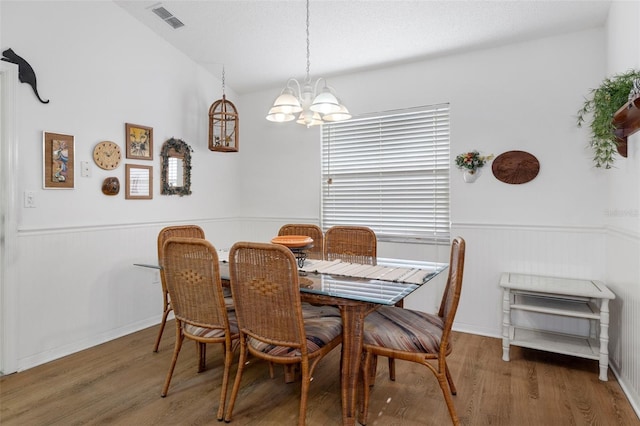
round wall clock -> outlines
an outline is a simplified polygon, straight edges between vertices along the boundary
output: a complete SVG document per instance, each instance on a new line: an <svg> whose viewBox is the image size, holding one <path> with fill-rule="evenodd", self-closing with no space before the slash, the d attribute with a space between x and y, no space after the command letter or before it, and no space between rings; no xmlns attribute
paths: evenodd
<svg viewBox="0 0 640 426"><path fill-rule="evenodd" d="M492 167L492 172L497 179L508 184L520 184L528 182L534 179L538 174L540 166L538 159L531 154L523 151L509 151L501 154L493 160Z"/></svg>
<svg viewBox="0 0 640 426"><path fill-rule="evenodd" d="M93 152L93 157L96 164L99 167L106 170L112 170L118 167L121 161L121 150L119 146L113 142L107 141L103 141L96 145Z"/></svg>

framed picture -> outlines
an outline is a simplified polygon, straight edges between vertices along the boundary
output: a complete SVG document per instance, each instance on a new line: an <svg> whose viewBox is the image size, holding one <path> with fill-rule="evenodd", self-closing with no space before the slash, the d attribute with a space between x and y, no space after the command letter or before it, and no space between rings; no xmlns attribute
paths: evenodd
<svg viewBox="0 0 640 426"><path fill-rule="evenodd" d="M43 132L43 189L74 189L74 136L49 132Z"/></svg>
<svg viewBox="0 0 640 426"><path fill-rule="evenodd" d="M125 183L125 199L152 199L153 171L152 166L147 166L130 164L126 164L125 167L126 174Z"/></svg>
<svg viewBox="0 0 640 426"><path fill-rule="evenodd" d="M129 123L126 123L126 158L144 160L153 160L153 128Z"/></svg>

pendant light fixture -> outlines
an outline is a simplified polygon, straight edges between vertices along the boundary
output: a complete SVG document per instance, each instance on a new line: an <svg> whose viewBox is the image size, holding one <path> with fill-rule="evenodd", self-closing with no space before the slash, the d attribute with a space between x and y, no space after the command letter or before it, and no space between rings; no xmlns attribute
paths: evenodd
<svg viewBox="0 0 640 426"><path fill-rule="evenodd" d="M223 65L222 74L222 99L217 100L210 106L209 113L209 135L208 146L210 151L233 152L237 152L239 143L238 132L239 117L238 112L234 104L230 101L226 99L225 90L225 71Z"/></svg>
<svg viewBox="0 0 640 426"><path fill-rule="evenodd" d="M333 89L327 84L326 79L320 77L313 84L310 77L310 50L309 27L309 0L306 0L306 44L307 48L306 55L307 59L306 78L302 84L294 78L289 79L285 87L274 102L266 117L268 121L279 122L289 122L297 118L296 122L309 127L327 122L342 121L351 118L348 110L338 99Z"/></svg>

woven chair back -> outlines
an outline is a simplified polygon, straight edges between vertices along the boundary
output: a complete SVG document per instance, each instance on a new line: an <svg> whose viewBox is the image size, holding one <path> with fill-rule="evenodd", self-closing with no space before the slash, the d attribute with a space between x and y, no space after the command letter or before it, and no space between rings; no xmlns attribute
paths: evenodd
<svg viewBox="0 0 640 426"><path fill-rule="evenodd" d="M239 329L251 337L270 344L298 348L303 355L307 353L306 340L300 299L298 273L296 260L291 251L283 246L275 244L239 242L232 247L229 254L231 286Z"/></svg>
<svg viewBox="0 0 640 426"><path fill-rule="evenodd" d="M159 232L157 240L158 259L160 260L161 255L161 251L166 240L171 237L199 238L203 239L205 238L205 234L202 228L196 225L179 225L177 226L169 226L164 228Z"/></svg>
<svg viewBox="0 0 640 426"><path fill-rule="evenodd" d="M321 229L319 226L311 224L285 224L279 229L278 236L295 235L302 235L307 236L313 239L313 247L307 250L307 257L311 259L316 259L323 260L323 255L324 237Z"/></svg>
<svg viewBox="0 0 640 426"><path fill-rule="evenodd" d="M377 239L373 230L367 227L361 226L333 226L326 231L324 245L324 256L325 260L334 260L339 259L346 262L364 264L377 265Z"/></svg>
<svg viewBox="0 0 640 426"><path fill-rule="evenodd" d="M464 239L460 237L456 237L453 241L451 247L448 278L441 303L438 315L443 319L444 323L442 342L448 342L458 305L461 293L463 278L466 244Z"/></svg>
<svg viewBox="0 0 640 426"><path fill-rule="evenodd" d="M228 330L228 317L220 278L218 257L216 250L210 242L200 238L191 238L171 237L165 243L162 252L162 262L164 274L174 313L176 318L185 323L201 327Z"/></svg>

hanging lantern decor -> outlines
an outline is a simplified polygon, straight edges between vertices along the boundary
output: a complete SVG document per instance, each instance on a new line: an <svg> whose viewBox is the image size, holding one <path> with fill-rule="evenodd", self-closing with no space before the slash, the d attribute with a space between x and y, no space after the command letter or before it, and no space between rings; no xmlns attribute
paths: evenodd
<svg viewBox="0 0 640 426"><path fill-rule="evenodd" d="M208 146L211 151L234 152L238 152L238 128L239 118L237 110L234 104L226 99L224 91L225 84L224 69L223 67L222 80L223 97L212 104L209 110L209 137Z"/></svg>

